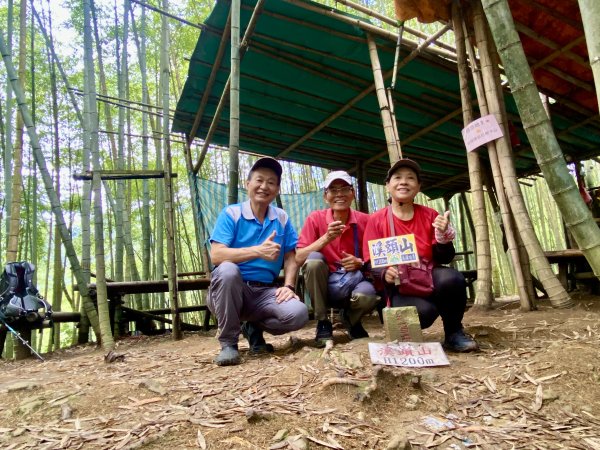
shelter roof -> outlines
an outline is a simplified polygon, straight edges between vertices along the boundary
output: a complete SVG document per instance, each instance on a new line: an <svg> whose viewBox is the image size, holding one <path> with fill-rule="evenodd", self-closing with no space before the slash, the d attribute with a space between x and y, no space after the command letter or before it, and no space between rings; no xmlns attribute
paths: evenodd
<svg viewBox="0 0 600 450"><path fill-rule="evenodd" d="M352 172L363 166L369 182L381 183L390 164L376 96L365 30L351 20L364 20L306 0L266 0L241 66L240 125L240 148L245 151L272 156L296 162ZM469 188L466 155L461 135L463 124L457 71L453 61L428 50L400 68L394 95L397 121L404 156L417 160L423 168L423 186L426 194L437 197ZM218 0L206 23L190 61L189 72L173 121L173 131L191 134L204 93L206 102L193 137L205 139L230 71L229 40L224 46L225 52L216 70L214 84L210 85L211 72L228 18L230 1ZM600 139L600 127L592 116L568 107L559 100L551 106L553 122L563 151L578 159L598 154ZM522 130L514 101L506 94L507 109L521 143L515 150L515 164L519 175L539 172L535 157ZM394 63L395 37L393 33L375 35L383 73L389 72ZM211 143L229 146L229 110L227 101ZM257 0L242 0L241 34L246 28ZM400 62L416 47L415 43L404 40L400 57Z"/></svg>

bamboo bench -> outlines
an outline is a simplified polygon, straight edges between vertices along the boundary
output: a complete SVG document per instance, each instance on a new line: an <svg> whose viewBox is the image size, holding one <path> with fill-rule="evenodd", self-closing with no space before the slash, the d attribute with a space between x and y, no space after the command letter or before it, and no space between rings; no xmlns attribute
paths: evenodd
<svg viewBox="0 0 600 450"><path fill-rule="evenodd" d="M557 276L564 288L568 290L569 286L569 281L572 280L574 284L576 280L597 280L597 277L589 270L581 272L577 270L577 266L586 262L583 252L579 249L564 249L566 250L546 251L544 253L550 264L558 264L558 274Z"/></svg>
<svg viewBox="0 0 600 450"><path fill-rule="evenodd" d="M139 319L154 320L164 323L172 324L172 320L162 316L173 313L171 309L167 308L148 310L138 310L128 307L122 306L122 298L125 295L169 292L168 280L150 280L148 281L125 281L121 282L109 281L106 283L108 299L114 302L115 307L120 307L125 320L128 321L134 321ZM205 311L204 319L202 327L193 324L181 323L182 330L195 331L203 330L208 331L210 327L210 318L211 314L206 305L194 305L192 306L183 306L178 308L178 312L182 313L198 311ZM205 277L200 278L184 279L178 279L178 291L184 291L205 290L209 288L210 284L210 279ZM90 292L96 292L96 284L93 283L89 285Z"/></svg>

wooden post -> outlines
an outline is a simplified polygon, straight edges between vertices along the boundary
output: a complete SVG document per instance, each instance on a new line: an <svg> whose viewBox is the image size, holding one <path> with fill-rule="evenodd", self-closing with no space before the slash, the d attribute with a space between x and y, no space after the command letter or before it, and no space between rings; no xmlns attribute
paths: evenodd
<svg viewBox="0 0 600 450"><path fill-rule="evenodd" d="M380 109L387 148L391 166L402 157L400 142L396 140L398 133L394 128L394 122L391 116L391 112L386 93L382 71L378 55L375 41L371 35L367 33L367 38L371 62L374 78L375 88Z"/></svg>
<svg viewBox="0 0 600 450"><path fill-rule="evenodd" d="M179 310L177 267L175 241L175 217L173 205L174 201L173 189L172 166L171 150L169 136L169 80L170 76L168 52L168 43L169 37L166 17L161 17L162 23L163 44L161 50L161 87L162 97L164 158L164 190L165 196L164 200L165 206L164 215L167 243L167 265L170 305L173 317L172 322L172 336L174 340L178 340L182 338L181 328L180 324L181 320ZM167 0L163 0L163 6L166 11L167 8Z"/></svg>
<svg viewBox="0 0 600 450"><path fill-rule="evenodd" d="M357 189L358 199L357 204L360 211L369 214L368 197L367 185L366 176L366 166L363 161L358 161L357 166L356 175L357 173Z"/></svg>

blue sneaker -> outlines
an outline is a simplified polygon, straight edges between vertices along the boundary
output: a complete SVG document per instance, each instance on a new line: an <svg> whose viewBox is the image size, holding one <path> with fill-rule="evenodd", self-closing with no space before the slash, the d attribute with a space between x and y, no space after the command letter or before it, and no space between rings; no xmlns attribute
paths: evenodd
<svg viewBox="0 0 600 450"><path fill-rule="evenodd" d="M239 352L236 346L226 346L221 349L221 351L214 361L218 366L227 366L236 365L240 364L241 360Z"/></svg>
<svg viewBox="0 0 600 450"><path fill-rule="evenodd" d="M249 354L254 355L269 353L273 353L274 349L273 345L266 342L263 336L263 331L251 322L244 322L241 327L242 335L248 340L249 346Z"/></svg>
<svg viewBox="0 0 600 450"><path fill-rule="evenodd" d="M443 346L446 350L457 352L470 352L479 350L479 347L476 341L469 335L465 333L463 329L457 331L446 336Z"/></svg>

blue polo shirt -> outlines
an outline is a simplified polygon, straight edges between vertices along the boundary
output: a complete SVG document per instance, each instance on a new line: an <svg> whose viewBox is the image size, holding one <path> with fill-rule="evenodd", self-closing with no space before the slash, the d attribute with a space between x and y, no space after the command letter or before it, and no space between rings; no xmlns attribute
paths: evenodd
<svg viewBox="0 0 600 450"><path fill-rule="evenodd" d="M257 281L271 284L279 274L283 266L284 254L295 249L298 239L297 234L291 223L287 214L284 210L270 205L265 218L262 224L254 217L249 200L242 203L230 205L224 208L218 217L213 231L210 237L210 241L220 243L230 248L244 248L259 245L267 239L276 230L275 242L281 244L281 252L278 259L273 262L258 258L246 261L238 264L244 281Z"/></svg>

